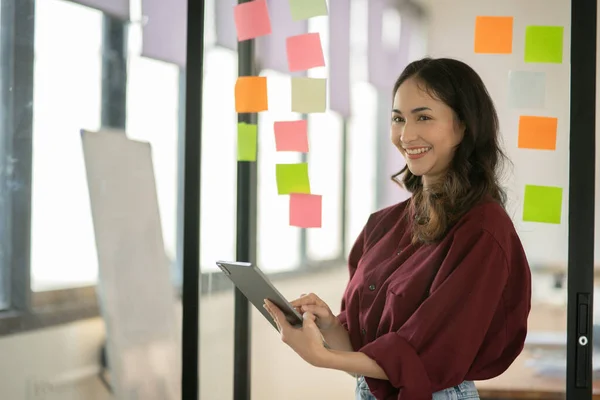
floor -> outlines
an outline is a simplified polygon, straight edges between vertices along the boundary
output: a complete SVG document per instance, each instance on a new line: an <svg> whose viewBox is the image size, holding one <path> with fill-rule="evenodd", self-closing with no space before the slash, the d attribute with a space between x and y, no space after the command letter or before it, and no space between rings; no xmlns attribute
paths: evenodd
<svg viewBox="0 0 600 400"><path fill-rule="evenodd" d="M310 399L347 400L353 399L355 379L342 372L315 368L306 363L282 342L277 331L253 307L252 312L251 387L253 400L306 400ZM231 400L233 396L233 317L234 313L232 292L204 296L201 301L200 374L201 399L213 400ZM333 312L337 312L342 294L348 278L346 268L342 266L336 269L304 277L274 282L285 297L291 300L303 293L312 292L316 293L329 304Z"/></svg>

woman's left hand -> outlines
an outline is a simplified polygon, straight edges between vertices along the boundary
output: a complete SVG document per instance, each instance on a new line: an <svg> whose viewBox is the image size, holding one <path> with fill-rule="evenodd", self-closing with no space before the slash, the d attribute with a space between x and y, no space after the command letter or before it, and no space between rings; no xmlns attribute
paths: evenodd
<svg viewBox="0 0 600 400"><path fill-rule="evenodd" d="M265 299L265 307L276 323L281 336L282 341L289 346L308 363L317 367L322 366L323 362L327 355L328 351L324 346L321 333L315 322L316 316L308 311L303 314L303 326L297 329L288 322L283 312L273 303Z"/></svg>

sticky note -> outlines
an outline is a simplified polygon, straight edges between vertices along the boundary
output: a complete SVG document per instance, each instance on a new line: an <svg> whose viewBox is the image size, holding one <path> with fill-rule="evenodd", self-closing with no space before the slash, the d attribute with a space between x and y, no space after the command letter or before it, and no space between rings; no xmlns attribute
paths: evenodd
<svg viewBox="0 0 600 400"><path fill-rule="evenodd" d="M292 15L292 20L297 21L307 19L318 16L325 16L328 14L326 0L289 0L291 16ZM277 0L282 1L284 0Z"/></svg>
<svg viewBox="0 0 600 400"><path fill-rule="evenodd" d="M525 62L532 63L562 63L563 55L563 38L564 28L560 26L529 26L526 28L525 47Z"/></svg>
<svg viewBox="0 0 600 400"><path fill-rule="evenodd" d="M238 77L235 86L235 102L236 112L241 113L254 113L268 110L267 83L267 77L245 76L243 77Z"/></svg>
<svg viewBox="0 0 600 400"><path fill-rule="evenodd" d="M563 193L563 189L558 187L526 185L524 195L523 221L559 224L561 223L562 197Z"/></svg>
<svg viewBox="0 0 600 400"><path fill-rule="evenodd" d="M257 155L257 125L254 124L238 123L238 134L237 147L238 161L256 161Z"/></svg>
<svg viewBox="0 0 600 400"><path fill-rule="evenodd" d="M545 72L524 71L510 71L509 76L509 95L508 93L509 106L513 108L544 108L545 104L546 88L546 76Z"/></svg>
<svg viewBox="0 0 600 400"><path fill-rule="evenodd" d="M512 54L513 32L513 17L491 16L477 16L475 23L475 32L474 49L475 53L500 54Z"/></svg>
<svg viewBox="0 0 600 400"><path fill-rule="evenodd" d="M326 78L320 78L292 77L291 79L292 112L303 113L321 113L326 111Z"/></svg>
<svg viewBox="0 0 600 400"><path fill-rule="evenodd" d="M518 147L520 148L544 150L555 150L556 146L558 119L550 117L526 116L522 116L519 118L518 141Z"/></svg>
<svg viewBox="0 0 600 400"><path fill-rule="evenodd" d="M266 0L254 0L234 6L234 19L237 33L238 41L242 41L271 34L271 24Z"/></svg>
<svg viewBox="0 0 600 400"><path fill-rule="evenodd" d="M322 225L322 195L290 193L289 216L289 225L302 228L320 228Z"/></svg>
<svg viewBox="0 0 600 400"><path fill-rule="evenodd" d="M285 195L293 193L299 193L310 194L310 185L308 171L308 163L296 163L294 164L276 164L276 177L278 192L279 195Z"/></svg>
<svg viewBox="0 0 600 400"><path fill-rule="evenodd" d="M288 65L290 72L302 71L317 67L321 67L325 65L322 45L319 33L308 33L306 34L291 36L286 39L286 44Z"/></svg>
<svg viewBox="0 0 600 400"><path fill-rule="evenodd" d="M298 120L296 121L278 121L274 123L274 131L275 135L276 151L289 151L306 153L309 149L307 129L307 120Z"/></svg>

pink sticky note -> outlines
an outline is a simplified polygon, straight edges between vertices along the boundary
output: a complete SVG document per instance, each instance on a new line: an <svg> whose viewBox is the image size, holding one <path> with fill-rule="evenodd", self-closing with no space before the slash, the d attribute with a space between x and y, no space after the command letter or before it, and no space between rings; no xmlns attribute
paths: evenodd
<svg viewBox="0 0 600 400"><path fill-rule="evenodd" d="M307 132L307 120L297 120L295 121L279 121L274 123L275 140L276 146L276 151L286 151L301 152L305 153L309 151L308 137Z"/></svg>
<svg viewBox="0 0 600 400"><path fill-rule="evenodd" d="M289 37L288 37L286 41L288 64L290 72L303 71L312 68L325 66L325 64L322 46L319 33L308 33Z"/></svg>
<svg viewBox="0 0 600 400"><path fill-rule="evenodd" d="M261 36L269 35L271 32L271 24L267 6L266 0L256 0L240 4L234 7L234 17L237 33L238 41L242 41L255 38Z"/></svg>
<svg viewBox="0 0 600 400"><path fill-rule="evenodd" d="M303 228L320 228L322 225L322 196L313 194L290 194L290 225L293 226Z"/></svg>

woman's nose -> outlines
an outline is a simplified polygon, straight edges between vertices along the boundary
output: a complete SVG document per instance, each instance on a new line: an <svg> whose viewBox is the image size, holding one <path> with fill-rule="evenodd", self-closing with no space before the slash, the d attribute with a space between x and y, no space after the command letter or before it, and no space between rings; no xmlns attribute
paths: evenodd
<svg viewBox="0 0 600 400"><path fill-rule="evenodd" d="M408 143L414 141L418 136L416 133L415 129L414 129L406 124L403 128L400 136L401 142L406 143Z"/></svg>

